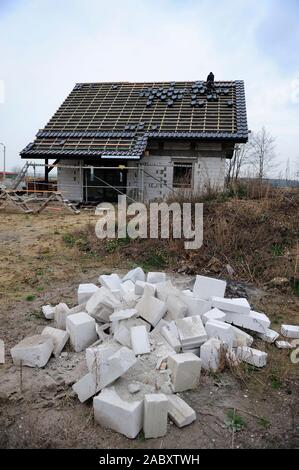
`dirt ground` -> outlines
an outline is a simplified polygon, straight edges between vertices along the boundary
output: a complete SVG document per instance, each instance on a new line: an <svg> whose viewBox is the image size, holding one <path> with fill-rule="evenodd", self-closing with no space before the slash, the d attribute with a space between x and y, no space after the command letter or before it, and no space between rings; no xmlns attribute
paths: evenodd
<svg viewBox="0 0 299 470"><path fill-rule="evenodd" d="M182 448L294 448L299 446L299 364L291 363L289 351L281 350L256 339L254 344L269 353L267 368L259 370L248 367L233 371L227 370L218 374L202 374L199 389L180 394L196 411L198 420L183 430L170 423L168 433L164 438L146 440L140 435L136 440L130 440L109 430L103 429L93 421L91 400L81 405L72 391L71 385L81 376L84 365L84 353L77 354L66 348L67 355L59 358L52 358L44 369L33 369L24 366L21 370L13 365L9 352L10 348L26 336L38 333L49 323L41 315L41 306L50 303L54 305L62 301L71 306L76 305L76 293L79 282L96 282L99 274L113 271L121 272L132 267L138 260L123 258L114 253L101 257L83 253L75 246L68 244L68 234L75 229L96 221L93 212L83 211L76 216L53 209L38 216L34 216L4 212L0 213L0 248L1 260L0 283L0 338L4 340L6 351L6 363L0 366L0 447L9 448ZM299 323L299 299L292 294L271 290L248 288L247 293L250 301L256 310L263 311L271 318L273 328L278 331L282 322ZM234 426L228 424L232 411L235 415Z"/></svg>

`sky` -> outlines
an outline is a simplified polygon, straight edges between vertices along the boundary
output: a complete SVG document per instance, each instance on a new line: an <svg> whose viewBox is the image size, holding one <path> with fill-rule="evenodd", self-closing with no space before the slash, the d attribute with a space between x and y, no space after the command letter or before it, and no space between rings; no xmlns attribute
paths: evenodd
<svg viewBox="0 0 299 470"><path fill-rule="evenodd" d="M116 81L156 81L203 80L211 70L217 80L245 80L245 85L249 130L258 131L263 125L276 139L276 153L279 166L274 172L285 171L288 159L291 174L299 170L299 25L299 0L125 0L0 0L0 141L6 145L7 169L24 165L18 154L29 142L33 141L37 131L45 125L77 82ZM4 164L0 148L0 170Z"/></svg>

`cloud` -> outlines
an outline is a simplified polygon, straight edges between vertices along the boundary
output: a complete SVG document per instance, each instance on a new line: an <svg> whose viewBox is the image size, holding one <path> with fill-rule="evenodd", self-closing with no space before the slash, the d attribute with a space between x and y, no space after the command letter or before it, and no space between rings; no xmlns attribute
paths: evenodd
<svg viewBox="0 0 299 470"><path fill-rule="evenodd" d="M0 77L5 83L5 103L0 105L0 140L4 140L7 146L7 154L10 167L22 163L18 155L19 151L33 139L38 129L44 126L77 81L138 81L189 80L204 79L212 69L217 79L245 79L249 126L253 130L265 125L277 138L277 148L282 165L291 156L297 156L298 114L298 101L296 102L296 78L299 74L298 59L293 57L292 67L283 66L276 45L270 44L272 34L270 26L273 2L248 1L228 0L220 2L181 0L113 0L109 2L98 0L29 0L15 2L3 13L0 8L0 48L1 66ZM284 2L285 8L284 19L295 12L291 0ZM275 11L275 22L280 10ZM284 53L287 58L289 51L288 47Z"/></svg>

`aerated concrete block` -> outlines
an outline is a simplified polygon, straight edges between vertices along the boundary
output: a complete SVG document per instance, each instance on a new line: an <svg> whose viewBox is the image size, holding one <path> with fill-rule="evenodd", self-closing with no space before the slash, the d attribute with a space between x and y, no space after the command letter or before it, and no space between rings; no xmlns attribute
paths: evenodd
<svg viewBox="0 0 299 470"><path fill-rule="evenodd" d="M242 346L244 347L238 347L236 350L236 356L243 361L252 365L256 367L263 367L266 365L267 361L267 353L264 352L253 348Z"/></svg>
<svg viewBox="0 0 299 470"><path fill-rule="evenodd" d="M216 296L212 297L212 306L218 308L218 309L241 314L247 314L249 315L251 308L246 298L229 298L215 297Z"/></svg>
<svg viewBox="0 0 299 470"><path fill-rule="evenodd" d="M201 369L201 359L195 355L191 353L184 353L178 354L170 355L167 360L167 364L168 368L171 372L171 378L174 392L182 392L187 390L196 388L198 386L200 377Z"/></svg>
<svg viewBox="0 0 299 470"><path fill-rule="evenodd" d="M204 313L205 313L211 310L211 301L209 300L205 300L200 298L191 291L189 290L184 290L181 294L181 300L186 304L188 311L187 315L190 316L199 315L202 317Z"/></svg>
<svg viewBox="0 0 299 470"><path fill-rule="evenodd" d="M145 438L157 438L166 435L167 431L168 404L167 395L161 394L146 394L144 398L144 422L143 426L144 434Z"/></svg>
<svg viewBox="0 0 299 470"><path fill-rule="evenodd" d="M200 298L206 300L211 300L214 296L220 297L224 297L226 288L226 282L222 280L217 279L199 275L197 275L195 283L193 289L194 294Z"/></svg>
<svg viewBox="0 0 299 470"><path fill-rule="evenodd" d="M172 282L169 280L164 282L160 282L156 284L154 284L156 288L156 297L160 300L166 302L168 297L171 295L178 296L181 292L173 286Z"/></svg>
<svg viewBox="0 0 299 470"><path fill-rule="evenodd" d="M167 298L166 303L166 307L171 319L174 320L185 317L188 312L187 306L186 305L178 296L170 295Z"/></svg>
<svg viewBox="0 0 299 470"><path fill-rule="evenodd" d="M42 335L44 335L52 338L53 344L54 345L53 354L56 357L58 357L62 351L67 342L69 338L69 334L67 331L58 329L56 328L49 327L45 327L42 332Z"/></svg>
<svg viewBox="0 0 299 470"><path fill-rule="evenodd" d="M97 336L95 324L95 320L91 316L86 313L82 312L82 313L73 314L68 316L66 322L66 328L70 336L70 341L72 346L77 353L85 349L97 340Z"/></svg>
<svg viewBox="0 0 299 470"><path fill-rule="evenodd" d="M122 281L120 277L117 274L113 273L109 275L100 275L99 277L99 281L103 287L104 286L111 290L120 290Z"/></svg>
<svg viewBox="0 0 299 470"><path fill-rule="evenodd" d="M86 305L86 309L87 313L99 321L105 323L109 321L109 318L115 310L122 308L122 304L121 304L107 287L102 287L93 294L88 301Z"/></svg>
<svg viewBox="0 0 299 470"><path fill-rule="evenodd" d="M161 331L160 329L161 334L166 340L170 345L177 353L180 352L181 348L181 343L177 335L178 333L178 331L176 335L173 331L173 330L170 325L164 325L166 326L162 326Z"/></svg>
<svg viewBox="0 0 299 470"><path fill-rule="evenodd" d="M42 312L45 318L49 320L53 320L54 318L55 311L55 307L53 307L50 305L46 305L42 307Z"/></svg>
<svg viewBox="0 0 299 470"><path fill-rule="evenodd" d="M209 370L215 372L218 370L220 364L221 358L222 348L222 344L220 340L215 338L211 338L203 344L200 349L200 358L202 362L202 366L205 370Z"/></svg>
<svg viewBox="0 0 299 470"><path fill-rule="evenodd" d="M5 345L3 340L0 340L0 364L4 364L5 362Z"/></svg>
<svg viewBox="0 0 299 470"><path fill-rule="evenodd" d="M71 314L69 307L64 303L59 303L55 308L54 317L55 323L57 328L60 329L65 330L66 328L66 320L67 316Z"/></svg>
<svg viewBox="0 0 299 470"><path fill-rule="evenodd" d="M150 353L150 345L149 340L148 333L145 326L135 326L130 329L131 337L131 342L133 350L136 356L137 355L146 354Z"/></svg>
<svg viewBox="0 0 299 470"><path fill-rule="evenodd" d="M220 310L218 308L214 308L210 310L202 315L202 320L205 325L207 321L212 320L216 320L224 322L226 317L225 313Z"/></svg>
<svg viewBox="0 0 299 470"><path fill-rule="evenodd" d="M145 286L147 287L151 295L154 296L156 291L156 286L153 284L152 284L142 281L137 280L135 284L135 295L141 295L141 297L144 293L144 290Z"/></svg>
<svg viewBox="0 0 299 470"><path fill-rule="evenodd" d="M197 316L186 317L175 321L178 330L179 336L183 349L190 349L198 347L202 344L207 340L207 334L202 322L201 318L198 314Z"/></svg>
<svg viewBox="0 0 299 470"><path fill-rule="evenodd" d="M275 341L275 345L280 349L291 349L295 347L295 346L290 343L286 341Z"/></svg>
<svg viewBox="0 0 299 470"><path fill-rule="evenodd" d="M110 355L109 348L105 353L104 349L98 354L92 355L92 353L87 353L87 359L89 372L73 385L73 389L78 396L80 402L83 402L90 398L101 390L114 382L118 378L125 374L137 361L133 352L133 351L125 347L122 347L114 353Z"/></svg>
<svg viewBox="0 0 299 470"><path fill-rule="evenodd" d="M234 338L233 347L246 346L251 346L251 345L253 342L254 338L250 335L237 327L236 327L232 325L233 332L234 334Z"/></svg>
<svg viewBox="0 0 299 470"><path fill-rule="evenodd" d="M137 313L138 313L136 309L123 309L115 311L110 317L109 316L111 322L116 321L118 321L128 319L137 315Z"/></svg>
<svg viewBox="0 0 299 470"><path fill-rule="evenodd" d="M205 328L209 339L210 338L216 338L218 339L229 348L233 347L234 340L234 336L235 336L231 325L228 324L221 321L215 320L210 320L206 323Z"/></svg>
<svg viewBox="0 0 299 470"><path fill-rule="evenodd" d="M155 327L162 318L166 312L166 303L148 294L145 288L145 293L141 300L137 303L136 308L140 317L141 317L149 323L154 327Z"/></svg>
<svg viewBox="0 0 299 470"><path fill-rule="evenodd" d="M145 281L145 274L142 268L140 267L136 267L138 268L133 269L130 271L123 277L122 282L124 282L128 280L130 280L135 283L138 281Z"/></svg>
<svg viewBox="0 0 299 470"><path fill-rule="evenodd" d="M269 328L270 324L270 320L265 314L257 312L251 310L249 315L239 314L225 311L226 317L225 321L252 331L255 331L259 333L265 333L268 328Z"/></svg>
<svg viewBox="0 0 299 470"><path fill-rule="evenodd" d="M166 282L166 274L163 272L148 272L147 277L147 282L150 283L155 284L163 282Z"/></svg>
<svg viewBox="0 0 299 470"><path fill-rule="evenodd" d="M181 398L177 395L168 395L168 407L169 411L168 411L170 419L180 428L181 428L190 424L196 420L196 412Z"/></svg>
<svg viewBox="0 0 299 470"><path fill-rule="evenodd" d="M271 343L275 342L279 336L279 335L280 334L275 331L268 328L267 328L264 333L258 333L257 336L261 339L266 342Z"/></svg>
<svg viewBox="0 0 299 470"><path fill-rule="evenodd" d="M93 398L94 417L96 422L100 424L102 427L111 429L126 436L131 439L135 438L141 430L143 425L143 400L129 402L122 399L120 397L115 391L113 387L104 389L98 396Z"/></svg>
<svg viewBox="0 0 299 470"><path fill-rule="evenodd" d="M54 347L53 341L51 337L46 336L42 335L33 335L35 336L28 337L24 339L11 349L11 354L13 361L15 365L21 365L32 367L44 367L47 363L53 351Z"/></svg>
<svg viewBox="0 0 299 470"><path fill-rule="evenodd" d="M281 334L285 337L292 339L298 339L299 337L299 326L283 324L282 326L281 324Z"/></svg>
<svg viewBox="0 0 299 470"><path fill-rule="evenodd" d="M100 288L95 285L96 284L90 283L86 283L88 284L81 284L79 285L77 294L78 300L78 304L86 304L90 297Z"/></svg>

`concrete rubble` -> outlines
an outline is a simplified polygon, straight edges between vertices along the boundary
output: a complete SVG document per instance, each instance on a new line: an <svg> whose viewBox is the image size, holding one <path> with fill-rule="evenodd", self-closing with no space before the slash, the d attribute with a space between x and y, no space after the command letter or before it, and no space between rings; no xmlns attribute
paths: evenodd
<svg viewBox="0 0 299 470"><path fill-rule="evenodd" d="M5 345L3 340L0 340L0 364L4 364L5 362Z"/></svg>
<svg viewBox="0 0 299 470"><path fill-rule="evenodd" d="M80 284L77 289L77 305L72 308L62 302L55 306L49 305L42 306L42 314L52 324L41 329L40 334L25 338L10 350L15 366L45 367L48 361L59 360L65 347L70 348L77 354L85 355L81 377L72 386L81 403L93 398L94 419L101 427L107 427L134 440L143 429L145 438L163 437L167 432L168 417L179 429L196 421L196 413L177 393L198 389L202 381L200 373L219 372L228 365L237 366L243 361L259 369L267 364L267 353L255 347L255 340L267 342L267 348L274 344L279 348L292 348L291 339L299 338L299 327L294 325L281 325L281 335L291 341L277 341L279 333L270 329L270 320L265 314L253 310L246 298L225 298L226 284L224 280L197 275L192 290L168 278L165 272L149 272L146 276L142 268L138 267L131 270L123 277L115 273L99 275L99 284ZM0 340L0 364L4 362L4 343ZM50 359L52 354L56 359Z"/></svg>

